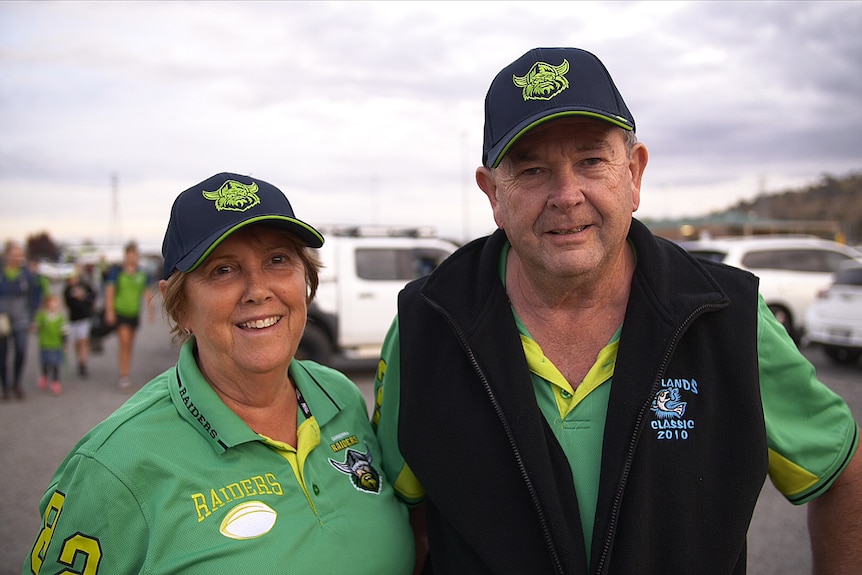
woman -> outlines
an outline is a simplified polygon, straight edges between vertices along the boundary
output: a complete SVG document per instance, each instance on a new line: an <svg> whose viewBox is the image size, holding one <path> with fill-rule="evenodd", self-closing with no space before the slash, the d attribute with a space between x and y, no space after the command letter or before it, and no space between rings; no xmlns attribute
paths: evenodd
<svg viewBox="0 0 862 575"><path fill-rule="evenodd" d="M25 264L25 253L22 245L16 242L8 242L5 249L5 259L0 275L0 314L4 315L3 323L9 328L0 334L0 384L2 384L2 400L8 400L12 394L17 399L24 399L24 393L21 382L27 355L28 336L36 313L41 304L42 286ZM11 376L7 367L7 358L11 341L14 348Z"/></svg>
<svg viewBox="0 0 862 575"><path fill-rule="evenodd" d="M142 302L146 302L151 321L154 315L149 287L150 280L147 275L139 266L139 252L137 246L133 241L125 246L122 264L111 269L106 280L105 297L105 320L107 325L116 327L118 342L119 388L125 390L131 387L130 375L133 349L136 332L140 322Z"/></svg>
<svg viewBox="0 0 862 575"><path fill-rule="evenodd" d="M305 325L307 307L316 292L319 263L309 248L321 247L324 238L312 227L296 218L288 201L278 189L260 180L223 172L183 192L174 203L162 250L165 261L160 288L174 334L184 340L177 365L149 382L120 409L85 436L60 467L41 503L43 527L23 572L57 573L72 556L78 572L206 575L217 573L411 573L415 547L406 511L395 498L389 480L379 473L381 456L360 390L341 373L318 364L293 359Z"/></svg>

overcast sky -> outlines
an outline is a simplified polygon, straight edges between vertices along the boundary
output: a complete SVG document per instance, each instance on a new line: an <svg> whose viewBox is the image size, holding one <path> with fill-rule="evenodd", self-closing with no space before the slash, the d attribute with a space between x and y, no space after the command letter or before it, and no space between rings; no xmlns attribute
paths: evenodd
<svg viewBox="0 0 862 575"><path fill-rule="evenodd" d="M0 2L0 237L18 239L43 231L63 242L129 240L159 247L175 195L221 170L254 175L284 190L300 218L314 224L423 225L459 240L489 233L494 226L489 203L474 182L474 170L481 162L483 98L496 72L535 46L576 46L593 52L606 64L636 120L639 137L651 150L638 217L657 218L700 215L758 195L813 183L825 174L840 176L862 169L862 4L858 2L253 2L62 2Z"/></svg>

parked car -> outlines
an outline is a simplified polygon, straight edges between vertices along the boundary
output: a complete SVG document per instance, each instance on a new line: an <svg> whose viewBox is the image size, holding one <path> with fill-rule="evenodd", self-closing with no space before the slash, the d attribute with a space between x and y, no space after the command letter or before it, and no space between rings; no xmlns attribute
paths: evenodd
<svg viewBox="0 0 862 575"><path fill-rule="evenodd" d="M862 252L843 244L810 236L743 236L699 240L680 243L684 248L696 256L710 260L724 263L750 271L760 278L760 291L766 303L791 336L798 341L806 329L805 321L807 309L818 293L830 285L834 273L848 261L862 262Z"/></svg>
<svg viewBox="0 0 862 575"><path fill-rule="evenodd" d="M327 240L317 252L323 264L316 298L308 310L308 321L296 356L327 364L336 359L366 359L379 357L383 340L397 311L397 297L401 289L411 280L428 274L458 247L454 243L438 237L431 230L420 228L392 228L368 226L351 226L332 227L320 226Z"/></svg>
<svg viewBox="0 0 862 575"><path fill-rule="evenodd" d="M835 275L832 286L820 292L809 308L806 317L806 330L805 343L821 344L827 356L840 363L855 363L862 355L862 265L854 263L843 266Z"/></svg>

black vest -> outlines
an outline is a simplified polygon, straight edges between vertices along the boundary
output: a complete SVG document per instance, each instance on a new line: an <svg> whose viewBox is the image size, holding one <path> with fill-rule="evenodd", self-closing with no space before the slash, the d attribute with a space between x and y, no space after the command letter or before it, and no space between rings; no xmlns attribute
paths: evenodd
<svg viewBox="0 0 862 575"><path fill-rule="evenodd" d="M697 262L677 246L655 237L635 220L630 235L638 260L620 343L607 414L591 563L588 569L576 497L568 462L538 406L510 305L497 271L505 234L501 231L463 247L427 278L413 282L399 296L401 362L400 451L427 492L429 538L435 574L493 573L630 574L745 573L746 532L767 471L768 461L757 364L757 279L750 274L722 265Z"/></svg>

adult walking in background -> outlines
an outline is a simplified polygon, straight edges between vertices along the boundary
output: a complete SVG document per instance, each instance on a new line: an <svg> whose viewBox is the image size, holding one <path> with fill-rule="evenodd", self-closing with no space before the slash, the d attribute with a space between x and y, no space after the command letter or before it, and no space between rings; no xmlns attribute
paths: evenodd
<svg viewBox="0 0 862 575"><path fill-rule="evenodd" d="M318 284L319 261L314 251L324 241L318 230L298 219L286 197L275 186L256 178L222 172L185 191L175 200L163 245L164 267L159 286L174 335L183 341L177 365L158 376L84 438L62 464L40 504L44 524L22 573L56 573L68 569L74 558L76 572L118 575L173 573L186 575L243 574L410 574L414 566L414 546L406 509L396 498L390 482L378 472L380 453L362 393L347 377L331 368L294 358Z"/></svg>
<svg viewBox="0 0 862 575"><path fill-rule="evenodd" d="M69 326L70 338L74 347L78 373L79 377L86 377L88 373L88 367L90 348L90 337L97 293L90 284L80 268L76 268L75 272L67 279L63 294L69 317Z"/></svg>
<svg viewBox="0 0 862 575"><path fill-rule="evenodd" d="M145 271L140 268L139 261L140 257L137 244L130 242L124 247L124 256L122 264L113 268L108 275L105 286L105 318L108 325L115 326L118 340L119 386L123 390L131 387L130 376L135 336L139 323L142 319L142 306L146 306L150 322L155 319L150 287L150 279Z"/></svg>
<svg viewBox="0 0 862 575"><path fill-rule="evenodd" d="M25 398L21 380L27 355L28 338L35 315L41 304L42 294L42 286L25 264L25 253L21 244L11 241L5 246L3 268L0 277L0 320L0 382L2 384L2 399L7 400L13 395L18 399ZM7 362L10 346L13 350L13 361L10 373Z"/></svg>
<svg viewBox="0 0 862 575"><path fill-rule="evenodd" d="M498 230L459 249L426 278L411 282L399 296L398 316L384 344L376 393L379 403L374 417L384 454L384 469L406 501L424 505L434 574L488 573L627 574L746 573L746 533L766 475L792 504L807 503L816 573L862 574L862 456L858 455L859 429L846 403L816 379L814 370L758 295L758 278L737 268L697 260L674 243L656 237L635 218L648 150L635 136L635 121L603 64L593 54L574 48L543 48L530 51L498 73L486 95L483 158L475 179L489 200Z"/></svg>

